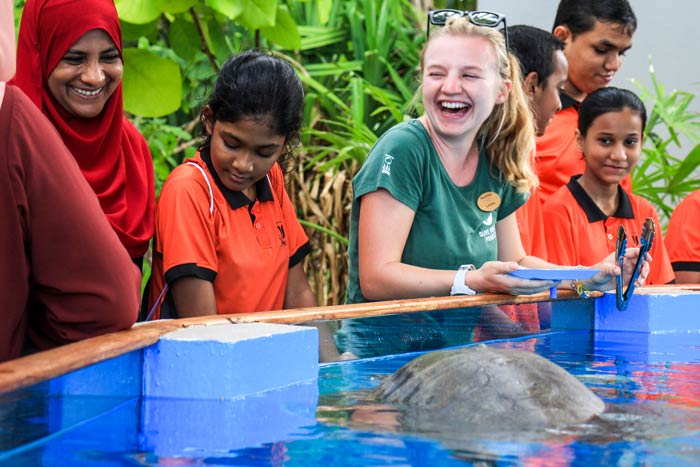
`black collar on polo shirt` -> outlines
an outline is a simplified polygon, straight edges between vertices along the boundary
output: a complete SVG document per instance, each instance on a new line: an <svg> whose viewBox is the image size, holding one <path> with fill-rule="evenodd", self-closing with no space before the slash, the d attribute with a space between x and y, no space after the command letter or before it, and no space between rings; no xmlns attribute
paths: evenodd
<svg viewBox="0 0 700 467"><path fill-rule="evenodd" d="M583 188L577 181L581 174L572 176L567 186L573 196L584 211L590 224L600 221L605 221L608 217L597 205ZM619 205L613 217L618 218L628 218L633 219L634 215L629 197L626 192L622 189L621 185L618 185Z"/></svg>
<svg viewBox="0 0 700 467"><path fill-rule="evenodd" d="M243 192L230 190L221 181L212 163L208 147L205 147L200 150L201 159L204 160L217 186L224 196L232 210L251 205L254 203L254 200L250 200ZM259 201L270 201L274 200L271 187L267 175L255 183L256 187L257 197Z"/></svg>
<svg viewBox="0 0 700 467"><path fill-rule="evenodd" d="M562 107L562 111L563 110L570 107L575 107L577 111L581 103L577 101L571 97L563 91L560 91L560 98Z"/></svg>

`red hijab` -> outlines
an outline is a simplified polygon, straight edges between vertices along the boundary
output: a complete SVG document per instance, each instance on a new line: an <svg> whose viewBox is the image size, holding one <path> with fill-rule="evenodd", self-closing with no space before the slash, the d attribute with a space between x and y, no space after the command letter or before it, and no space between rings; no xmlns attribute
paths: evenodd
<svg viewBox="0 0 700 467"><path fill-rule="evenodd" d="M54 98L47 86L48 78L67 51L84 34L95 29L103 29L122 53L120 24L113 0L27 0L21 19L17 57L17 71L13 83L20 87L51 121L78 163L83 174L97 195L102 208L121 241L133 258L144 256L154 229L155 188L152 160L144 138L123 114L123 96L121 83L110 97L100 115L93 118L82 118L69 114Z"/></svg>

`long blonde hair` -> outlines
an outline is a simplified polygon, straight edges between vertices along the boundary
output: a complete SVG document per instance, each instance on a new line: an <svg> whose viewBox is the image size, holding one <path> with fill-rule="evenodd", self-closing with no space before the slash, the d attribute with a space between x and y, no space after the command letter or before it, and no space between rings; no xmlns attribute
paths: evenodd
<svg viewBox="0 0 700 467"><path fill-rule="evenodd" d="M421 56L421 71L424 63L423 57L429 43L433 40L443 36L462 36L483 37L490 41L497 54L498 73L502 81L509 80L513 83L504 102L496 105L477 133L478 144L485 149L492 165L500 171L505 179L521 192L527 192L538 185L538 180L531 165L531 154L534 149L535 137L534 124L526 95L523 89L520 67L516 57L506 51L504 36L495 28L476 26L463 17L450 17L444 27L437 28L431 34L423 49Z"/></svg>

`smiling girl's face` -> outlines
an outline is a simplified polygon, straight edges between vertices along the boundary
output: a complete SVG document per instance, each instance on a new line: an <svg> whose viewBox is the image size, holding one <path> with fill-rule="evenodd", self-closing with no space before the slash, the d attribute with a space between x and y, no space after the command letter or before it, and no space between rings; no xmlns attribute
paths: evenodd
<svg viewBox="0 0 700 467"><path fill-rule="evenodd" d="M625 106L622 110L604 113L595 118L584 136L577 130L577 147L583 154L587 164L586 176L604 185L617 185L627 176L638 161L642 150L643 134L643 124L640 113Z"/></svg>
<svg viewBox="0 0 700 467"><path fill-rule="evenodd" d="M255 183L267 175L282 154L285 148L285 137L276 133L272 128L270 116L259 118L244 118L234 122L205 120L206 132L211 136L210 153L212 164L225 187L233 191L242 192L251 200L255 200L257 196ZM212 114L205 109L205 117Z"/></svg>

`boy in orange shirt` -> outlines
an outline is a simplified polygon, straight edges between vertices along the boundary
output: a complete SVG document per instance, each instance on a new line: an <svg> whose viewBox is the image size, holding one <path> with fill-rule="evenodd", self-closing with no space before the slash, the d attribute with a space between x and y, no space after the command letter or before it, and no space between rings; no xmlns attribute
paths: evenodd
<svg viewBox="0 0 700 467"><path fill-rule="evenodd" d="M536 156L538 176L540 180L540 195L543 202L560 187L568 183L571 176L583 173L585 166L581 153L577 150L575 134L578 120L578 106L589 93L608 85L622 64L622 57L631 48L633 35L637 27L637 19L627 0L561 0L554 23L553 33L565 44L564 51L569 64L568 76L562 92L562 109L556 113L544 135L537 138ZM631 192L631 182L628 175L623 182L623 188Z"/></svg>
<svg viewBox="0 0 700 467"><path fill-rule="evenodd" d="M561 107L559 92L567 79L568 64L563 51L564 45L557 37L546 31L528 25L517 25L508 28L509 41L512 53L518 58L523 78L524 89L534 118L536 136L542 136L554 115ZM547 259L547 250L542 223L541 201L538 189L533 189L529 199L516 213L521 238L526 254Z"/></svg>
<svg viewBox="0 0 700 467"><path fill-rule="evenodd" d="M676 282L680 284L700 284L700 230L697 226L697 220L700 214L700 190L696 190L690 194L682 201L678 205L672 213L665 238L665 242L676 277Z"/></svg>

